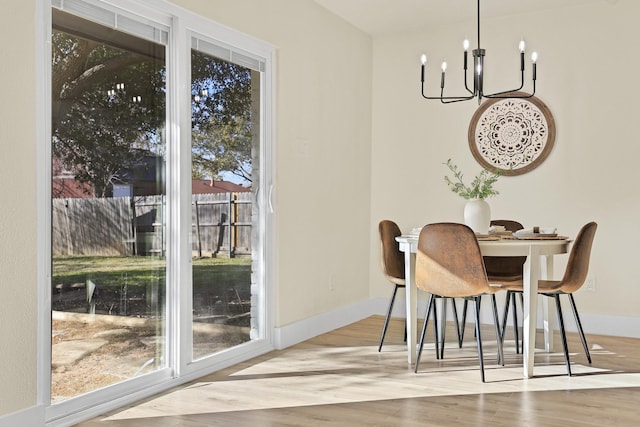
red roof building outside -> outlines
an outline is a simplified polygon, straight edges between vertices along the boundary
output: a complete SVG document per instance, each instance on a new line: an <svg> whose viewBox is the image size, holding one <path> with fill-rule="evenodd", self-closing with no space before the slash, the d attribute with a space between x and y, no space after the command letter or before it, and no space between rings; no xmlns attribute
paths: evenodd
<svg viewBox="0 0 640 427"><path fill-rule="evenodd" d="M192 194L205 194L218 193L241 192L250 192L252 188L243 186L227 181L221 181L197 179L192 179Z"/></svg>

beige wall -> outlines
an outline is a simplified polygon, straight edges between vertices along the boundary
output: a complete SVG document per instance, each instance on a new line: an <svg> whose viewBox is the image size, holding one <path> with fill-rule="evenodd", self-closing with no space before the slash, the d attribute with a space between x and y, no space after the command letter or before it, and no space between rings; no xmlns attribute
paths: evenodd
<svg viewBox="0 0 640 427"><path fill-rule="evenodd" d="M518 83L517 43L523 34L529 46L539 52L537 96L551 109L557 125L556 144L548 159L535 171L516 177L502 177L497 186L501 194L489 200L494 218L516 218L526 226L557 226L559 231L574 237L582 225L591 220L599 222L590 270L596 279L596 292L581 291L576 298L580 310L589 321L584 322L587 332L601 326L594 319L604 317L629 316L639 320L640 281L636 269L640 232L637 165L640 154L636 125L640 116L635 87L640 60L634 49L640 2L632 0L593 1L576 8L563 8L500 19L483 19L482 44L486 50L486 92L509 89ZM447 83L452 95L461 93L462 75L461 39L467 34L474 34L475 22L468 22L417 34L405 34L374 40L372 191L372 242L375 238L373 227L381 218L394 218L406 230L435 221L451 220L462 221L463 200L447 189L442 179L448 170L441 164L451 157L470 178L480 170L469 150L467 140L468 125L477 106L475 102L447 105L421 99L419 92L419 55L428 50L437 71L441 58L447 58L449 65ZM389 288L377 271L377 248L371 244L371 263L372 295L386 296ZM439 92L438 73L432 75L431 94ZM556 264L556 271L562 272L566 258Z"/></svg>
<svg viewBox="0 0 640 427"><path fill-rule="evenodd" d="M0 415L34 404L36 396L36 278L35 161L35 128L34 124L35 98L34 48L35 44L34 23L34 3L28 1L11 4L11 19L6 19L0 29L0 57L0 92L1 96L0 109L0 214L0 361Z"/></svg>

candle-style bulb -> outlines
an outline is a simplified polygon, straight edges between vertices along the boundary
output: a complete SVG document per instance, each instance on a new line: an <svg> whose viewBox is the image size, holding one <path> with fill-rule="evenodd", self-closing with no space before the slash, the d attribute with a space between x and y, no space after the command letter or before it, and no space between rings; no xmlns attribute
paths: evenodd
<svg viewBox="0 0 640 427"><path fill-rule="evenodd" d="M427 55L423 53L420 58L421 59L421 63L423 66L426 65L427 59Z"/></svg>
<svg viewBox="0 0 640 427"><path fill-rule="evenodd" d="M537 52L534 51L531 56L531 59L534 64L535 64L538 58L538 56Z"/></svg>
<svg viewBox="0 0 640 427"><path fill-rule="evenodd" d="M465 52L468 51L470 44L469 40L465 38L463 42L463 48Z"/></svg>
<svg viewBox="0 0 640 427"><path fill-rule="evenodd" d="M446 60L443 60L441 67L443 73L446 72L447 67L447 63Z"/></svg>
<svg viewBox="0 0 640 427"><path fill-rule="evenodd" d="M524 39L521 39L520 43L519 44L519 51L522 53L526 52L525 51L525 43Z"/></svg>

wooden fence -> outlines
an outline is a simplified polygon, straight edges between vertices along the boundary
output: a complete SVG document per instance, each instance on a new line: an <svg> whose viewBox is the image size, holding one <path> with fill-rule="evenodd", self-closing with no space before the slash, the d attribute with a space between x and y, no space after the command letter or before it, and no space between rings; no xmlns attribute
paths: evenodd
<svg viewBox="0 0 640 427"><path fill-rule="evenodd" d="M54 199L52 205L52 255L164 255L166 248L166 229L164 216L166 205L165 196L145 196L143 197L122 197L98 199ZM192 196L192 251L194 256L242 256L251 254L252 214L252 193L239 193L200 194Z"/></svg>

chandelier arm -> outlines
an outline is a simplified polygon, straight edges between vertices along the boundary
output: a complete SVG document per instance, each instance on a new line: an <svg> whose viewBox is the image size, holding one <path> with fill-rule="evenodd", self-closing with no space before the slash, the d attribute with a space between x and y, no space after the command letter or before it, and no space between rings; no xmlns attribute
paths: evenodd
<svg viewBox="0 0 640 427"><path fill-rule="evenodd" d="M448 101L443 103L456 102L463 101L472 99L475 97L475 93L468 96L443 96L443 89L440 96L431 96L425 95L424 90L424 82L422 82L422 89L421 94L423 98L431 100L446 100Z"/></svg>
<svg viewBox="0 0 640 427"><path fill-rule="evenodd" d="M471 96L463 98L452 99L446 100L448 98L442 98L441 101L442 104L456 103L458 102L467 101L472 99L476 96L474 95Z"/></svg>
<svg viewBox="0 0 640 427"><path fill-rule="evenodd" d="M491 94L486 94L483 96L489 98L494 97L500 97L500 95L503 95L507 93L521 91L524 86L524 71L521 71L521 83L519 87L515 89L507 90L498 92Z"/></svg>
<svg viewBox="0 0 640 427"><path fill-rule="evenodd" d="M535 86L535 82L534 80L533 86L533 90L531 93L509 94L509 92L502 92L494 94L489 95L485 95L483 96L487 98L500 99L517 98L522 99L531 98L535 96L536 90Z"/></svg>
<svg viewBox="0 0 640 427"><path fill-rule="evenodd" d="M467 97L445 97L444 94L444 88L441 88L441 92L440 99L441 103L444 104L459 102L466 101L475 97L475 93Z"/></svg>
<svg viewBox="0 0 640 427"><path fill-rule="evenodd" d="M536 87L535 80L533 80L533 89L532 93L528 94L524 93L514 95L513 92L516 92L522 89L523 85L518 89L511 91L505 91L494 93L495 94L484 95L484 97L489 98L497 99L514 98L530 98L534 96L536 91Z"/></svg>
<svg viewBox="0 0 640 427"><path fill-rule="evenodd" d="M444 102L442 103L448 103L453 102L464 101L473 99L476 95L471 95L466 97L446 96L429 96L422 94L423 99L436 100L440 100Z"/></svg>
<svg viewBox="0 0 640 427"><path fill-rule="evenodd" d="M465 89L471 94L475 96L476 94L475 89L475 78L474 81L474 89L473 91L469 89L467 81L467 70L465 67L464 72L464 77Z"/></svg>
<svg viewBox="0 0 640 427"><path fill-rule="evenodd" d="M534 93L529 94L515 95L509 95L509 92L503 92L505 93L500 93L488 95L484 95L485 98L492 99L505 99L514 98L523 99L530 98L534 96Z"/></svg>

